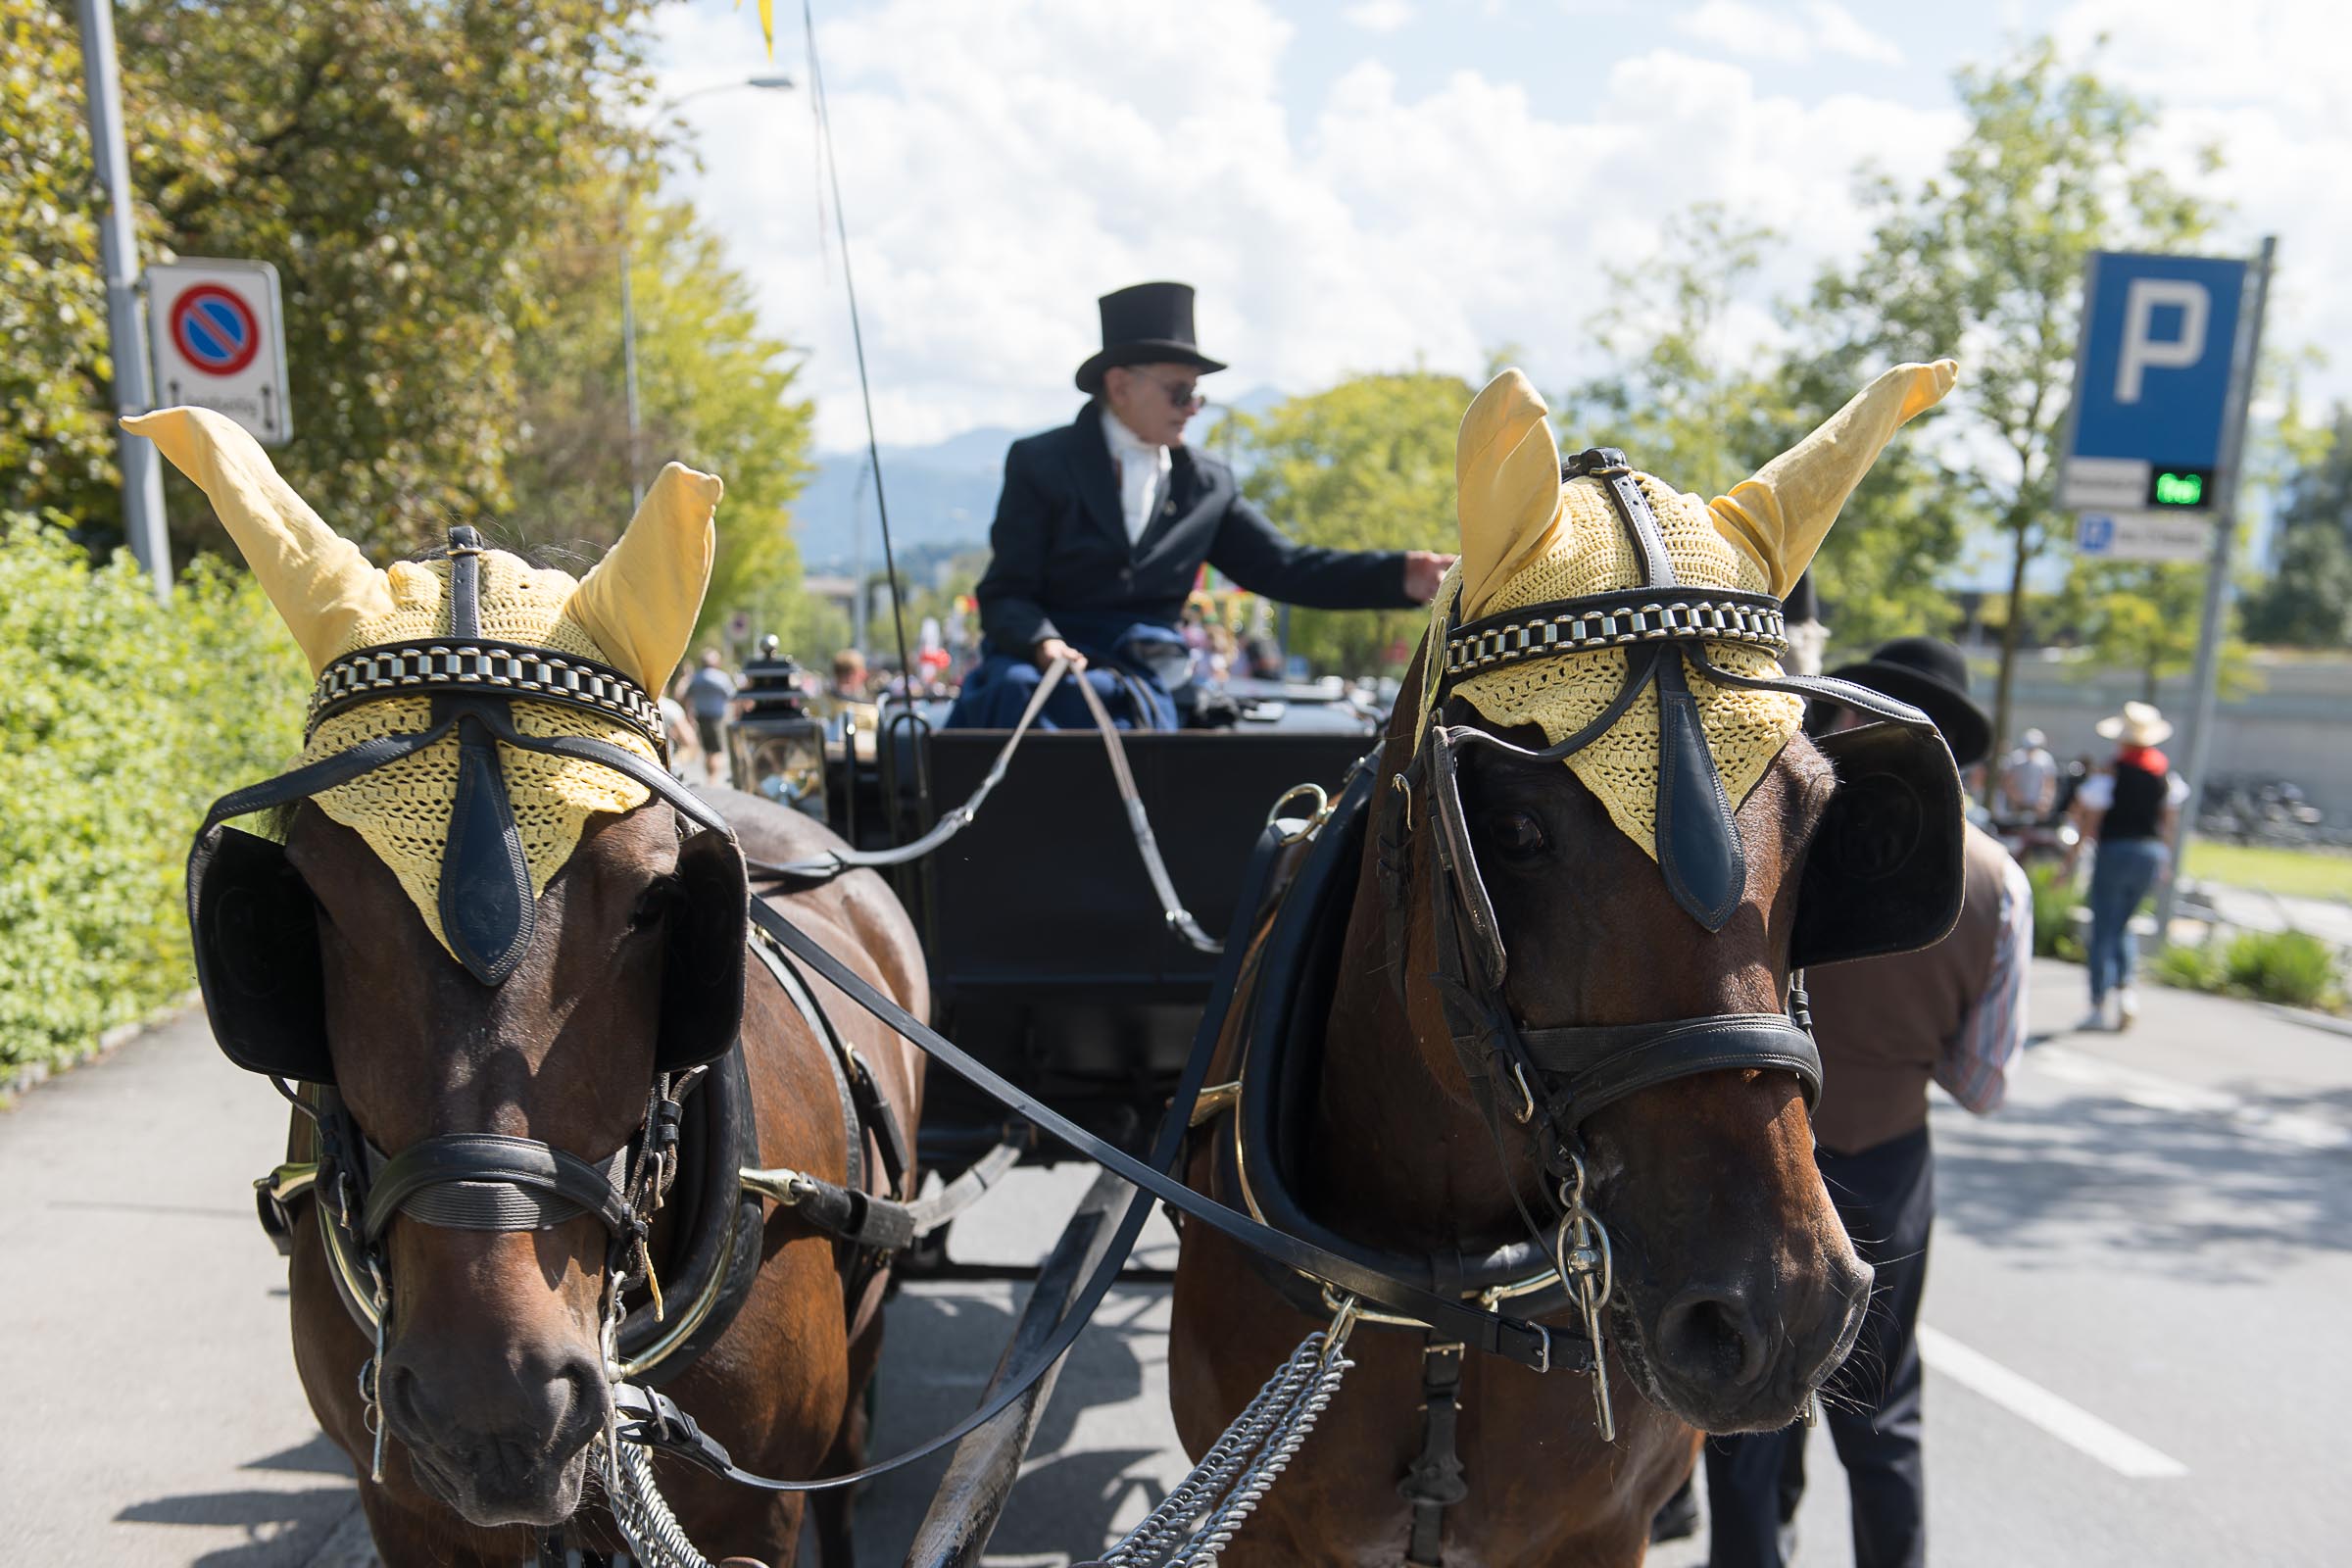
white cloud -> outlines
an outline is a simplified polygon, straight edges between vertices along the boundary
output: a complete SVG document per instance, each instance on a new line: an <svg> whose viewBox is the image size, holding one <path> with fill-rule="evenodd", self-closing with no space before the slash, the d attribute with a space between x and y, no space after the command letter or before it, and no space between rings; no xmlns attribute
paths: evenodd
<svg viewBox="0 0 2352 1568"><path fill-rule="evenodd" d="M1799 63L1811 57L1812 41L1799 23L1743 0L1707 0L1694 10L1678 15L1673 23L1676 31L1697 42L1715 45L1739 57L1781 63Z"/></svg>
<svg viewBox="0 0 2352 1568"><path fill-rule="evenodd" d="M1897 66L1903 64L1903 53L1892 41L1871 30L1843 7L1831 0L1809 0L1803 10L1816 31L1818 44L1825 52L1870 63Z"/></svg>
<svg viewBox="0 0 2352 1568"><path fill-rule="evenodd" d="M1771 10L1747 0L1706 0L1698 8L1676 16L1673 25L1680 34L1742 58L1778 64L1803 64L1821 53L1889 66L1902 64L1902 52L1889 40L1874 32L1835 0L1806 0L1795 15Z"/></svg>
<svg viewBox="0 0 2352 1568"><path fill-rule="evenodd" d="M1660 49L1535 94L1467 70L1411 93L1375 62L1348 71L1317 101L1285 103L1279 70L1291 29L1261 0L1197 0L1179 16L1061 0L1002 7L982 28L958 0L892 0L822 25L821 35L882 440L922 443L984 423L1040 428L1075 408L1069 373L1097 343L1095 296L1143 277L1180 277L1198 284L1203 346L1236 366L1211 386L1310 391L1345 373L1416 365L1474 375L1495 345L1518 343L1540 384L1552 389L1596 369L1586 324L1599 307L1603 268L1644 255L1669 217L1697 200L1719 201L1790 236L1772 286L1800 288L1823 256L1853 251L1867 237L1849 192L1851 164L1864 148L1899 176L1927 172L1957 128L1953 113L1849 96L1810 105L1761 89L1746 68ZM809 348L807 385L818 399L820 445L834 451L863 443L838 260L819 239L806 98L744 93L707 96L691 105L705 166L693 192L756 285L769 327ZM746 23L723 7L665 12L666 91L711 80L714 63L742 56ZM804 74L788 42L776 66Z"/></svg>
<svg viewBox="0 0 2352 1568"><path fill-rule="evenodd" d="M1344 19L1354 25L1379 34L1396 30L1412 20L1415 8L1405 0L1360 0L1341 13Z"/></svg>
<svg viewBox="0 0 2352 1568"><path fill-rule="evenodd" d="M1587 324L1603 303L1604 267L1643 258L1672 215L1706 200L1787 235L1758 293L1798 293L1824 260L1858 257L1870 238L1850 178L1862 157L1907 183L1936 169L1963 125L1955 108L1850 92L1805 100L1778 87L1771 69L1662 47L1530 89L1467 69L1423 85L1367 61L1303 100L1284 94L1284 58L1293 36L1269 0L1197 0L1179 15L1071 0L1005 1L982 26L960 0L888 0L823 24L822 35L876 405L884 442L926 442L982 424L1037 428L1068 418L1078 402L1069 373L1096 344L1095 296L1137 279L1176 276L1198 284L1202 344L1236 367L1209 384L1231 396L1263 385L1309 392L1348 372L1414 365L1474 375L1494 346L1516 343L1539 385L1554 390L1598 368ZM2352 114L2329 88L2325 27L2263 0L2248 0L2252 32L2217 34L2165 118L2160 146L2185 178L2237 205L2223 250L2279 231L2283 269L2273 316L2276 342L2352 345L2352 292L2328 286L2352 262L2352 205L2331 200L2352 161ZM838 258L819 237L807 97L738 92L690 104L705 169L690 188L756 287L769 328L809 349L806 386L818 400L820 445L838 451L863 442ZM2190 0L2081 0L2063 25L2114 33L2099 69L2153 91L2182 86L2177 39L2192 35ZM763 70L746 18L717 6L664 10L665 91L710 82L729 61ZM2213 138L2228 150L2229 170L2211 181L2193 173L2188 149ZM1769 321L1743 313L1733 333L1743 344L1769 337ZM806 74L789 35L775 68ZM2318 391L2352 391L2343 366Z"/></svg>

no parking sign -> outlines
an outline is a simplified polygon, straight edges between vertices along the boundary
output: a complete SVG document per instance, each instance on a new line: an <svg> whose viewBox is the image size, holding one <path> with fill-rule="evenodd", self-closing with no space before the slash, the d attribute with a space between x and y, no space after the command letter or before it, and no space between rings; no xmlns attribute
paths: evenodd
<svg viewBox="0 0 2352 1568"><path fill-rule="evenodd" d="M267 445L281 444L291 435L291 416L287 398L285 347L277 273L263 262L186 259L178 263L147 269L155 380L162 406L190 405L212 409L235 419Z"/></svg>

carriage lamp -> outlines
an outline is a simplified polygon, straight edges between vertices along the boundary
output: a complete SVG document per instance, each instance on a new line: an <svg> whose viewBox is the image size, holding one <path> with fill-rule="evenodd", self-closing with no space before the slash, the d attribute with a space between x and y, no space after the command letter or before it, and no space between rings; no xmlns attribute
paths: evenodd
<svg viewBox="0 0 2352 1568"><path fill-rule="evenodd" d="M826 819L824 725L810 712L800 664L779 649L779 640L772 635L762 638L758 659L746 662L738 695L743 707L728 730L729 760L736 786L798 809L822 821Z"/></svg>

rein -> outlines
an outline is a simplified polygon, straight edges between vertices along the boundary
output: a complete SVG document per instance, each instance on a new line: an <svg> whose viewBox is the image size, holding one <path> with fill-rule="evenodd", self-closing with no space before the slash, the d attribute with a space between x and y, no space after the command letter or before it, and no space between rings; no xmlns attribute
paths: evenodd
<svg viewBox="0 0 2352 1568"><path fill-rule="evenodd" d="M775 863L754 860L746 862L754 874L808 885L819 884L855 868L882 869L908 863L934 853L970 825L1006 771L1013 757L1058 682L1075 668L1068 659L1056 657L1050 664L985 775L962 805L941 816L922 837L886 850L866 851L847 847L808 860ZM1213 956L1222 952L1222 945L1201 928L1179 897L1168 871L1114 721L1100 695L1082 675L1075 683L1101 737L1133 840L1163 913L1167 928L1198 952Z"/></svg>

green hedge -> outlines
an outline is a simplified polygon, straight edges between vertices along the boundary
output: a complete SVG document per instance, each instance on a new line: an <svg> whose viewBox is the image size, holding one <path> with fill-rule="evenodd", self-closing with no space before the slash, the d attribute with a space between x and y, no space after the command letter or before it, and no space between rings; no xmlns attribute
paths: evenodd
<svg viewBox="0 0 2352 1568"><path fill-rule="evenodd" d="M2308 933L2293 931L2242 932L2225 937L2219 935L2201 945L2166 948L2156 956L2150 970L2160 982L2185 989L2250 998L2295 1006L2340 1011L2344 1008L2343 979L2334 951Z"/></svg>
<svg viewBox="0 0 2352 1568"><path fill-rule="evenodd" d="M127 554L100 568L57 529L22 514L0 514L0 1082L24 1063L67 1061L88 1051L105 1028L140 1018L192 985L182 895L185 851L205 807L225 790L275 770L297 752L307 674L291 639L251 578L203 560L181 581L169 606L157 602Z"/></svg>

